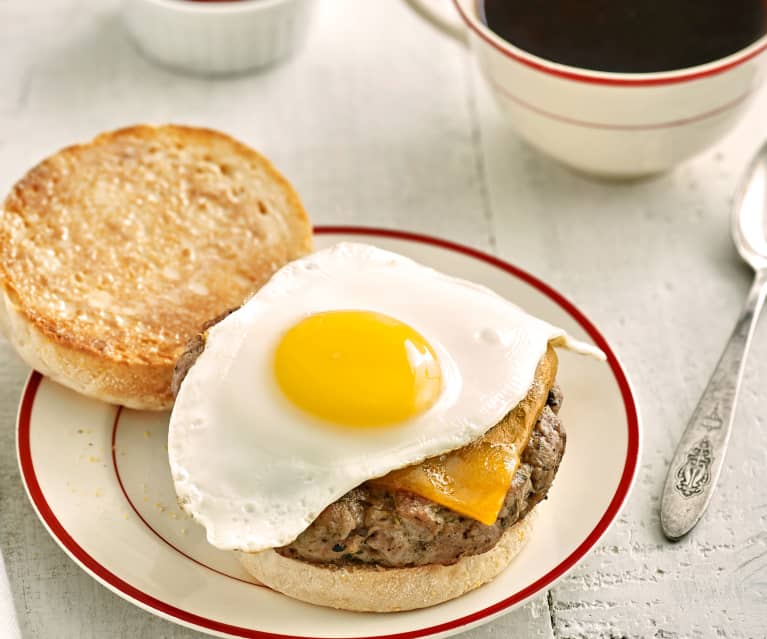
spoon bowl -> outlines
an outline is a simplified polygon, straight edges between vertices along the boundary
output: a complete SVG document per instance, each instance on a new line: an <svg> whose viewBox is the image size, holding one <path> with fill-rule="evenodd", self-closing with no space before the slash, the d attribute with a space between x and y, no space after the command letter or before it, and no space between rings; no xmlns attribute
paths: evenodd
<svg viewBox="0 0 767 639"><path fill-rule="evenodd" d="M767 269L767 143L757 153L747 169L732 215L732 236L737 249L742 258L756 271Z"/></svg>

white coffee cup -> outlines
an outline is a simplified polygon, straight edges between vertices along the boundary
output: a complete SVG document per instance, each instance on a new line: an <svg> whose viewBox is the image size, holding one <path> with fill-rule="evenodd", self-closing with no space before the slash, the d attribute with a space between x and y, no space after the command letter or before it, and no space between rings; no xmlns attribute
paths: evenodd
<svg viewBox="0 0 767 639"><path fill-rule="evenodd" d="M503 40L480 20L477 0L453 0L461 25L461 37L467 37L487 83L518 134L536 148L578 170L607 177L637 177L667 170L709 147L727 133L744 113L746 106L763 81L767 67L767 35L745 48L719 60L690 68L656 73L611 73L577 68L555 63L529 53ZM435 0L410 0L412 5L439 27L453 35L459 34L457 25L451 24L443 12L437 12Z"/></svg>

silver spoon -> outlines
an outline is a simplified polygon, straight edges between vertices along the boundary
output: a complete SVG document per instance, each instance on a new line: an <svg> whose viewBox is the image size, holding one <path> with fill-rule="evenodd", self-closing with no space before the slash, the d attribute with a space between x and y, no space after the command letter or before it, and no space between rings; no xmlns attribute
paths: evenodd
<svg viewBox="0 0 767 639"><path fill-rule="evenodd" d="M661 524L667 539L677 540L684 536L698 523L709 503L721 470L733 422L735 409L747 354L755 325L767 293L767 143L753 159L743 179L733 210L731 228L733 240L740 255L755 270L755 278L740 316L708 384L681 438L669 468L661 500Z"/></svg>

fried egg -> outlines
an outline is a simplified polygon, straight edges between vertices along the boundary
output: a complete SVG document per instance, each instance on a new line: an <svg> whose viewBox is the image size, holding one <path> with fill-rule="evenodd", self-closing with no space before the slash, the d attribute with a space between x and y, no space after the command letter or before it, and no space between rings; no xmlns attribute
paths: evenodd
<svg viewBox="0 0 767 639"><path fill-rule="evenodd" d="M175 490L184 509L206 528L208 541L215 547L253 552L288 544L304 531L324 508L361 483L461 447L483 435L524 398L549 341L582 352L600 355L599 350L572 339L562 330L533 317L485 287L442 274L402 256L364 244L343 243L288 264L240 308L208 331L203 351L181 385L171 416L168 451Z"/></svg>

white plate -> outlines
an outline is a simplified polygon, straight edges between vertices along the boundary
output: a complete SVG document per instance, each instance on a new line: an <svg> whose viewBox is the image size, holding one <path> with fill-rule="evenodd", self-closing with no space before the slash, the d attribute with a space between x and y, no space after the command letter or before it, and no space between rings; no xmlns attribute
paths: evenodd
<svg viewBox="0 0 767 639"><path fill-rule="evenodd" d="M386 615L342 612L303 604L252 583L231 554L211 548L204 540L203 530L177 509L167 462L167 415L122 409L82 397L33 372L22 397L17 426L17 446L22 477L32 503L49 532L75 562L114 592L151 612L181 624L224 637L384 637L404 639L451 634L485 622L522 603L564 575L595 545L619 512L633 482L639 450L638 416L628 381L609 345L582 313L550 287L517 268L488 255L441 240L399 232L359 228L325 227L317 230L319 248L346 239L368 242L412 257L439 270L485 284L531 312L602 348L608 354L608 364L562 351L558 379L566 395L561 414L568 433L567 451L547 501L537 507L539 515L534 536L508 569L492 583L451 602L424 610Z"/></svg>

